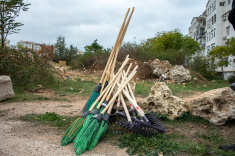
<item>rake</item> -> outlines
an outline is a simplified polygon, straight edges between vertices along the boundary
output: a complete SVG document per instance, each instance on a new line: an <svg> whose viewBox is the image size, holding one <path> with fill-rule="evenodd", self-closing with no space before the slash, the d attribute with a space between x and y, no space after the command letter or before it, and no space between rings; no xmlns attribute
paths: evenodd
<svg viewBox="0 0 235 156"><path fill-rule="evenodd" d="M142 111L142 109L138 106L131 88L130 84L128 83L123 91L123 92L128 99L132 104L130 104L131 109L133 110L133 106L136 109L141 119L140 121L135 115L134 116L134 117L130 118L139 124L133 124L131 125L126 123L125 120L122 120L118 122L117 123L122 126L126 127L137 133L142 134L147 136L151 136L156 133L155 130L162 133L166 132L166 130L163 125L159 118L156 114L150 111L146 114ZM123 117L128 117L129 112L125 111L126 114L124 114L120 112L117 112L115 113ZM128 123L132 123L129 118L128 120ZM125 71L123 71L124 73L123 75L125 76ZM126 125L130 125L129 127ZM134 110L133 113L134 114Z"/></svg>
<svg viewBox="0 0 235 156"><path fill-rule="evenodd" d="M86 149L87 149L93 135L95 135L99 128L101 120L103 115L112 104L113 104L117 97L123 89L126 84L131 80L136 73L136 71L132 71L132 72L126 80L121 83L122 86L121 86L109 102L107 106L106 106L102 112L92 117L91 119L84 129L84 130L81 135L79 135L76 137L74 142L76 143L74 145L76 153L78 155L82 154ZM117 74L116 75L117 77Z"/></svg>

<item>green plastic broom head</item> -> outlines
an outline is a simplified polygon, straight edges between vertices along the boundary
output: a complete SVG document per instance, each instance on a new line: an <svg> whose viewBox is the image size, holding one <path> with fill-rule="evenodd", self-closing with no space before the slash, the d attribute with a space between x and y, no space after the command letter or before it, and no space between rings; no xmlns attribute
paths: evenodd
<svg viewBox="0 0 235 156"><path fill-rule="evenodd" d="M98 130L100 125L100 121L96 118L100 118L100 114L98 114L94 116L90 121L91 122L87 122L86 125L84 124L82 129L79 136L78 134L74 141L74 143L75 151L77 155L81 155L87 148L88 150L88 147L90 143L92 136L95 135ZM101 121L102 119L102 113L101 115Z"/></svg>
<svg viewBox="0 0 235 156"><path fill-rule="evenodd" d="M94 149L94 148L98 142L105 133L108 127L109 118L109 114L107 113L103 115L103 121L102 119L101 124L97 132L92 138L88 149L90 150Z"/></svg>

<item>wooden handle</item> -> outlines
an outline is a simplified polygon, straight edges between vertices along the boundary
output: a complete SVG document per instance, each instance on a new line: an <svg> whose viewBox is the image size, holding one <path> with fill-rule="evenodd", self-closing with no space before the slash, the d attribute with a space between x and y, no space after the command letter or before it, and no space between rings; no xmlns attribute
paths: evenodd
<svg viewBox="0 0 235 156"><path fill-rule="evenodd" d="M131 122L132 121L128 110L125 102L122 94L120 96L121 98L121 102L123 106L125 113L127 117L128 122Z"/></svg>
<svg viewBox="0 0 235 156"><path fill-rule="evenodd" d="M118 90L111 100L110 101L108 105L106 107L101 113L104 114L107 110L108 107L113 103L114 103L115 100L119 94L124 88L127 83L133 78L136 73L136 71L133 71L130 75Z"/></svg>
<svg viewBox="0 0 235 156"><path fill-rule="evenodd" d="M115 72L114 71L114 69L116 63L116 59L119 52L120 48L122 44L122 42L123 40L127 29L130 21L133 13L134 12L134 8L133 6L132 11L129 17L126 25L125 26L123 33L121 37L120 43L117 45L119 45L117 49L117 50L113 64L114 67L112 68L112 72L111 73Z"/></svg>
<svg viewBox="0 0 235 156"><path fill-rule="evenodd" d="M126 65L129 60L129 55L127 55L127 56L121 67L120 66L119 70L115 76L109 83L105 89L104 89L96 100L92 105L89 110L90 111L94 108L96 104L106 92L109 88L110 90L110 88L115 81L119 74L123 69L125 65Z"/></svg>
<svg viewBox="0 0 235 156"><path fill-rule="evenodd" d="M104 71L102 75L102 77L100 81L101 84L103 80L105 84L106 79L105 81L104 77L105 73L107 73L108 70L107 69L108 67L109 69L111 65L112 67L112 61L116 52L116 47L119 42L121 34L122 34L125 24L126 20L130 10L130 9L129 7L127 11L121 27L119 33L117 37L113 48L107 63L109 65L107 66L106 66ZM102 89L103 91L103 86Z"/></svg>
<svg viewBox="0 0 235 156"><path fill-rule="evenodd" d="M117 83L120 79L121 75L121 72L120 72L117 78L113 84L112 85L109 91L108 89L105 94L103 96L100 102L99 101L99 105L97 106L98 110L100 108L102 104L105 99L105 97L107 102L109 98L115 87ZM108 97L107 95L108 93Z"/></svg>

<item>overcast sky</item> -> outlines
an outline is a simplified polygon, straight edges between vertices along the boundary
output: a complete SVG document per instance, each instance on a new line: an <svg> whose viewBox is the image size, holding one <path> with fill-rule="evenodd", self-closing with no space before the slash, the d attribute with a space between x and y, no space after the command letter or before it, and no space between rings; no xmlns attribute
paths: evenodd
<svg viewBox="0 0 235 156"><path fill-rule="evenodd" d="M184 35L188 34L188 29L190 25L192 18L201 15L206 8L207 0L65 0L30 0L27 2L31 3L27 12L21 12L20 15L17 19L17 21L21 22L25 25L21 27L21 31L17 34L12 34L8 36L11 45L16 45L19 40L30 41L41 43L52 44L56 43L57 37L61 35L65 37L66 45L68 46L72 44L82 51L86 45L90 45L97 38L99 43L105 48L111 48L114 44L124 17L128 8L136 7L135 9L123 42L132 42L134 41L138 43L143 40L154 37L157 32L170 31L178 28Z"/></svg>

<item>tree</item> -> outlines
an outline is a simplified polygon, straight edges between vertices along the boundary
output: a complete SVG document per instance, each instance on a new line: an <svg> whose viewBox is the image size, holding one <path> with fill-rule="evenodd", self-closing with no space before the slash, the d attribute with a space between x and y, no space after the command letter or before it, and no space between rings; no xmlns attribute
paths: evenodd
<svg viewBox="0 0 235 156"><path fill-rule="evenodd" d="M70 45L69 49L67 49L66 56L66 61L69 62L75 57L76 57L78 49L76 49L78 48L73 46L73 45Z"/></svg>
<svg viewBox="0 0 235 156"><path fill-rule="evenodd" d="M24 0L0 0L0 11L1 9L0 16L0 24L1 42L1 46L4 47L5 45L5 41L8 35L10 34L17 33L20 29L17 28L19 27L25 25L20 22L16 22L15 20L17 16L18 17L21 10L24 11L28 11L28 6L32 4L28 3L24 3Z"/></svg>
<svg viewBox="0 0 235 156"><path fill-rule="evenodd" d="M210 59L214 62L217 67L221 67L221 69L223 74L223 68L225 65L225 67L229 65L229 61L228 58L229 56L234 54L234 53L232 50L231 52L232 48L231 44L232 46L234 43L232 45L231 40L227 40L225 44L226 45L218 46L214 47L209 53ZM224 73L223 75L222 73L222 78L224 79Z"/></svg>
<svg viewBox="0 0 235 156"><path fill-rule="evenodd" d="M57 39L57 41L55 45L55 49L54 53L55 55L55 59L56 61L60 60L64 60L65 62L67 49L66 48L65 37L59 36Z"/></svg>
<svg viewBox="0 0 235 156"><path fill-rule="evenodd" d="M143 45L144 48L147 53L153 57L157 57L158 59L167 60L171 63L174 64L182 64L186 65L188 60L190 60L190 57L198 51L200 50L200 44L192 39L191 37L185 36L177 29L172 31L166 32L161 32L157 33L155 37L148 39L147 40Z"/></svg>
<svg viewBox="0 0 235 156"><path fill-rule="evenodd" d="M91 45L86 45L84 48L86 53L87 52L95 52L102 51L103 50L103 46L102 46L96 42L99 41L97 39L95 40L94 41Z"/></svg>
<svg viewBox="0 0 235 156"><path fill-rule="evenodd" d="M53 54L55 47L53 45L49 45L43 44L42 43L41 48L38 52L43 59L47 61L50 60L52 60L54 58L54 54Z"/></svg>

